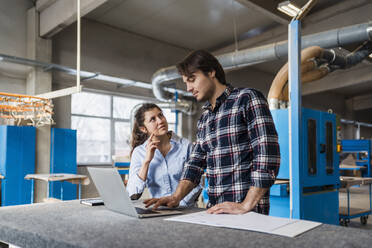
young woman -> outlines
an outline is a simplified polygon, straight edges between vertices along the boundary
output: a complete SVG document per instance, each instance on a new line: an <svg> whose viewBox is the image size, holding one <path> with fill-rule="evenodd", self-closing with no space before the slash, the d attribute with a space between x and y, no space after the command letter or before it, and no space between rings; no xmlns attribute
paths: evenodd
<svg viewBox="0 0 372 248"><path fill-rule="evenodd" d="M132 134L132 142L131 161L127 186L127 190L133 200L139 199L147 186L152 198L157 198L170 195L175 191L179 182L183 170L184 164L191 152L191 145L189 141L179 137L170 131L168 131L168 123L160 108L156 104L146 103L141 106L136 113ZM180 203L180 206L193 206L202 189L200 185L187 194Z"/></svg>

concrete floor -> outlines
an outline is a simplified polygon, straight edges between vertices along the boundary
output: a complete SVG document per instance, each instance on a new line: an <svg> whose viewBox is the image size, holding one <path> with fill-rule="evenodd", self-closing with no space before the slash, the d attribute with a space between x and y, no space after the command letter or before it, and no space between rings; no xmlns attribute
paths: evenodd
<svg viewBox="0 0 372 248"><path fill-rule="evenodd" d="M350 190L350 204L351 208L355 208L370 209L369 188L368 186L361 186L359 187L351 187ZM366 225L362 225L360 221L360 218L356 218L352 219L351 220L349 224L348 227L353 228L368 229L372 229L372 216L370 216L368 220ZM347 194L345 189L340 189L339 197L339 201L340 207L347 207Z"/></svg>

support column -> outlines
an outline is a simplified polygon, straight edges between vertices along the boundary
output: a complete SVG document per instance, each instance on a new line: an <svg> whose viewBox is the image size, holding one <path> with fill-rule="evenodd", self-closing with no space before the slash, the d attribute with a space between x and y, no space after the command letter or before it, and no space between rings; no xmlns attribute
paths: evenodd
<svg viewBox="0 0 372 248"><path fill-rule="evenodd" d="M51 62L52 48L52 40L39 38L39 14L34 7L27 12L27 57L30 59L46 62ZM50 134L51 126L44 126L36 129L36 150L35 173L50 173ZM52 90L52 76L51 71L46 71L41 68L31 68L31 69L27 77L26 86L26 94L34 95L48 92ZM47 186L45 182L41 182L37 180L35 183L35 189L34 202L40 202L47 196Z"/></svg>
<svg viewBox="0 0 372 248"><path fill-rule="evenodd" d="M303 170L302 157L302 141L301 137L302 131L302 110L301 87L301 80L300 76L301 68L301 22L298 20L293 20L289 25L288 44L289 84L289 96L290 100L289 115L289 147L290 169L290 218L303 219L302 179Z"/></svg>

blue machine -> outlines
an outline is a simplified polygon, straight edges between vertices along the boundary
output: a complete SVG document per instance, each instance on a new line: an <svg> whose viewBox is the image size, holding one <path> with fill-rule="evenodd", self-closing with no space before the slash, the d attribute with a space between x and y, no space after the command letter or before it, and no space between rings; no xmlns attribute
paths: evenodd
<svg viewBox="0 0 372 248"><path fill-rule="evenodd" d="M5 206L23 204L29 204L30 202L31 182L24 179L26 174L35 174L35 151L36 131L34 127L22 126L23 127L13 126L0 126L0 173L5 177L1 182L1 206Z"/></svg>
<svg viewBox="0 0 372 248"><path fill-rule="evenodd" d="M371 140L342 140L341 142L342 152L347 153L356 153L356 162L357 168L340 168L340 170L360 170L362 175L362 177L371 177L372 173L371 166L371 147L372 143Z"/></svg>
<svg viewBox="0 0 372 248"><path fill-rule="evenodd" d="M77 149L76 138L76 130L55 128L51 128L51 154L50 169L50 173L67 173L76 174L77 170L76 147ZM77 199L77 192L76 185L72 184L68 182L50 182L49 194L50 196L59 199L66 200L70 200Z"/></svg>
<svg viewBox="0 0 372 248"><path fill-rule="evenodd" d="M300 199L302 208L298 210L301 218L331 224L339 224L339 213L338 189L340 184L338 167L339 161L337 153L336 138L336 115L310 109L302 108L302 134L299 141L302 142L303 155L300 165L292 165L300 167L301 181L298 183L294 182L293 189L300 192ZM279 137L279 142L281 154L281 165L277 179L289 180L289 160L288 109L280 109L271 111ZM277 184L272 186L270 193L270 216L290 217L289 187L288 184Z"/></svg>

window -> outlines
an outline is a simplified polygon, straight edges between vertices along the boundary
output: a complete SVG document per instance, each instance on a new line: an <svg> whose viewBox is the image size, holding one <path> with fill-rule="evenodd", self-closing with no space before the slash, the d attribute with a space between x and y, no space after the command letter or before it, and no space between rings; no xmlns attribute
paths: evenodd
<svg viewBox="0 0 372 248"><path fill-rule="evenodd" d="M78 163L89 163L94 162L103 163L107 163L111 162L110 155L110 120L106 119L87 117L72 116L71 124L72 128L77 130L77 159Z"/></svg>
<svg viewBox="0 0 372 248"><path fill-rule="evenodd" d="M116 121L115 124L115 150L114 154L117 155L123 154L125 156L126 154L130 154L130 148L131 150L130 143L131 134L130 123L128 122L120 121Z"/></svg>
<svg viewBox="0 0 372 248"><path fill-rule="evenodd" d="M87 164L112 163L112 155L129 158L131 134L131 122L130 124L131 111L138 105L148 101L123 97L85 92L81 93L72 95L71 110L71 128L77 130L77 160L78 164ZM162 109L168 121L169 129L175 131L177 118L175 112L168 109Z"/></svg>
<svg viewBox="0 0 372 248"><path fill-rule="evenodd" d="M122 97L118 97L114 96L113 99L114 106L113 110L114 118L123 119L130 119L131 110L137 105L145 102L141 100L139 100L126 98Z"/></svg>
<svg viewBox="0 0 372 248"><path fill-rule="evenodd" d="M72 106L71 113L74 114L80 114L94 116L106 117L110 117L111 116L110 112L111 106L111 97L108 95L103 95L83 92L81 93L72 95Z"/></svg>

